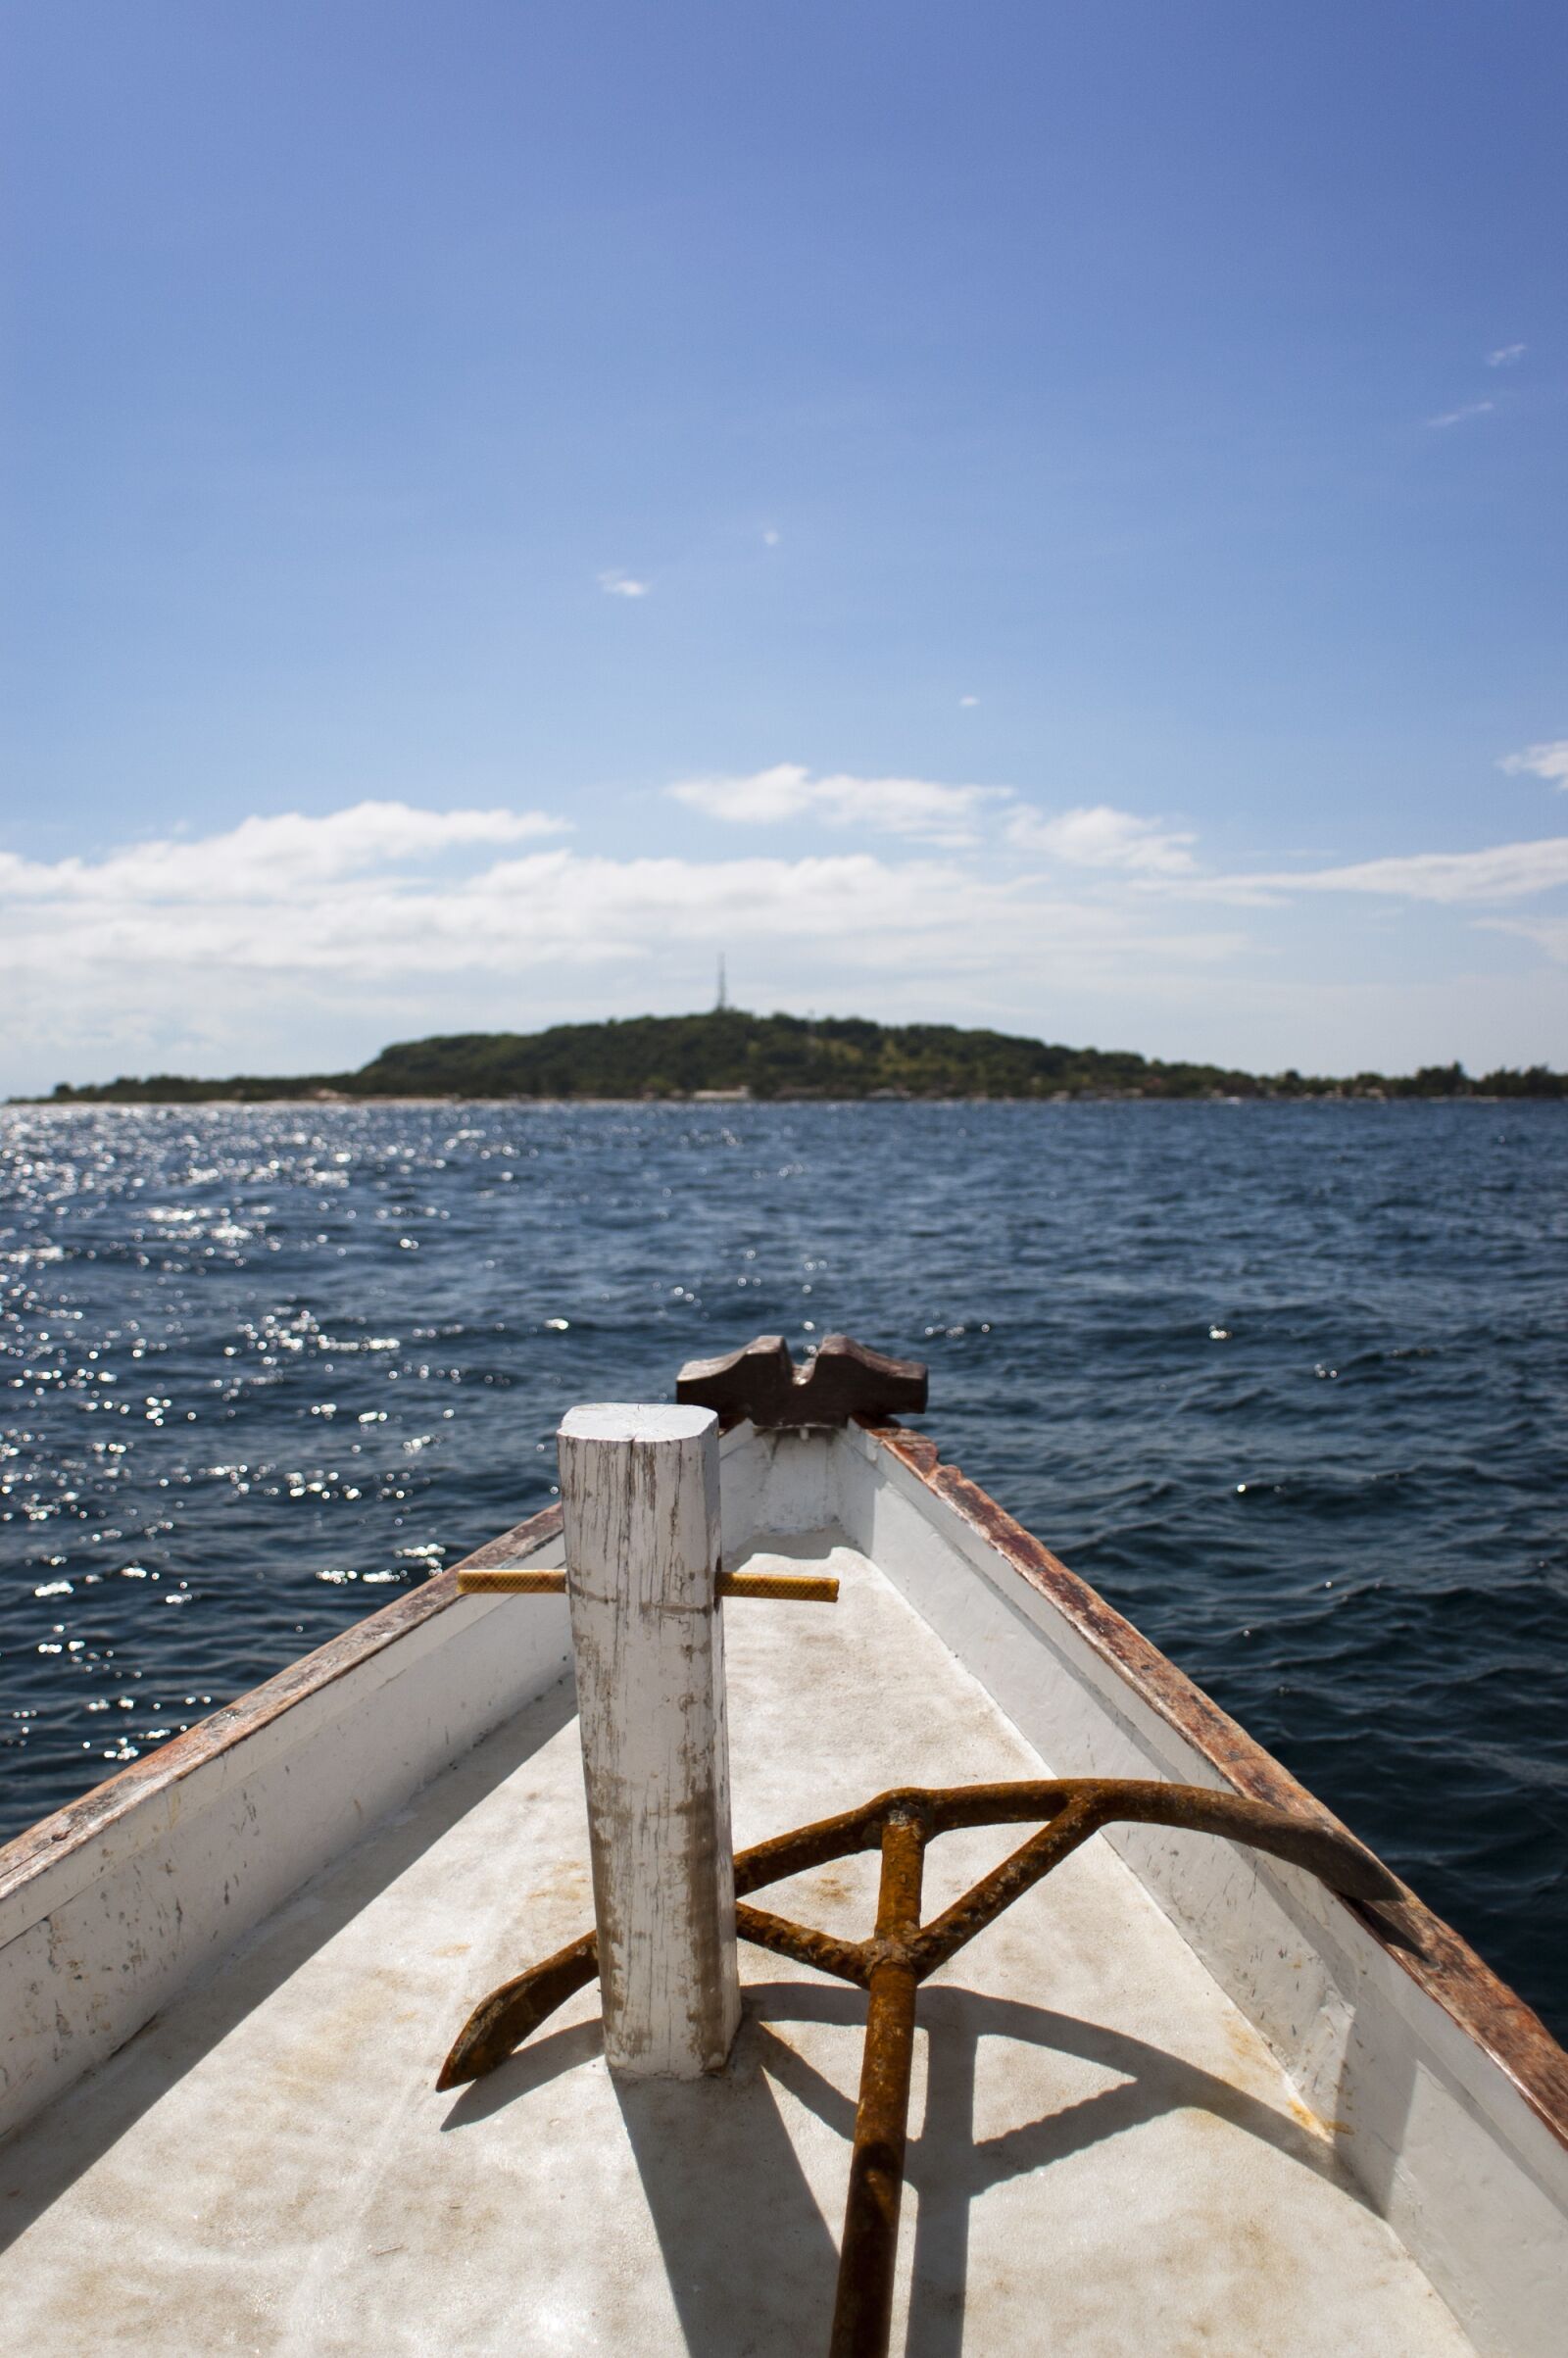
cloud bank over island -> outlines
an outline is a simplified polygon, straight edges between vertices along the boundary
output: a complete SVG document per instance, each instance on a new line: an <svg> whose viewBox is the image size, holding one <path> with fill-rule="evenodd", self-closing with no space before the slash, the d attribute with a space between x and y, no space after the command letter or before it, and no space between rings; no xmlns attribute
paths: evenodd
<svg viewBox="0 0 1568 2358"><path fill-rule="evenodd" d="M227 829L128 841L51 861L0 853L0 973L34 1052L13 1058L4 1085L19 1089L177 1063L199 1070L302 1068L318 1039L333 1062L412 1030L523 1028L571 1015L700 1006L720 950L748 1003L971 1022L1170 1053L1213 1054L1267 1069L1302 1061L1311 1025L1324 1037L1316 1062L1398 1061L1403 1020L1413 1060L1466 1051L1493 1063L1550 1058L1551 1044L1527 1011L1560 1022L1568 949L1568 835L1404 851L1367 860L1241 870L1212 859L1182 816L1085 802L1052 805L1004 785L811 770L783 761L751 773L676 779L657 795L692 838L655 854L585 840L567 811L541 806L441 809L371 799L323 813L256 814ZM1388 982L1377 975L1379 928L1399 927L1406 963L1416 923L1426 923L1426 971ZM1565 746L1552 742L1505 758L1503 768L1561 785ZM1438 1037L1479 1007L1485 1038ZM1152 1039L1148 1008L1169 1010Z"/></svg>

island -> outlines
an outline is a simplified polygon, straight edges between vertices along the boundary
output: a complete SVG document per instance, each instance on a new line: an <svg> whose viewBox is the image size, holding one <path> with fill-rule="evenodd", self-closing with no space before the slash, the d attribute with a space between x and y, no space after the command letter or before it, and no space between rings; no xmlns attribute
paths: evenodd
<svg viewBox="0 0 1568 2358"><path fill-rule="evenodd" d="M1543 1066L1503 1068L1473 1079L1458 1062L1393 1077L1370 1071L1335 1078L1287 1071L1265 1076L1214 1065L1058 1045L992 1030L938 1024L884 1024L861 1017L762 1016L724 1006L707 1012L556 1025L534 1033L477 1031L391 1045L357 1071L297 1076L243 1075L212 1080L162 1074L84 1086L57 1085L45 1104L393 1100L397 1099L657 1101L662 1100L1026 1100L1560 1099L1568 1094L1568 1076Z"/></svg>

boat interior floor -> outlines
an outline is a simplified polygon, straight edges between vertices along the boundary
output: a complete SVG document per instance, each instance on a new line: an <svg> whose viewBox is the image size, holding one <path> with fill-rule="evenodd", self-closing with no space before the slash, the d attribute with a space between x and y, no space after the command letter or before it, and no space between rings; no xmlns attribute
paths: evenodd
<svg viewBox="0 0 1568 2358"><path fill-rule="evenodd" d="M594 1984L488 2079L445 2095L434 2088L441 2058L476 1998L591 1925L586 1825L571 1688L565 1681L481 1744L270 1918L227 1961L0 2150L0 2287L9 2346L36 2358L173 2350L343 2358L401 2353L810 2358L827 2344L861 2043L863 1993L743 1944L744 2024L727 2073L698 2085L616 2085L603 2061ZM1266 2047L1104 1840L1097 1838L921 1989L893 2348L910 2358L1200 2353L1218 2358L1444 2358L1472 2346L1390 2229L1360 2198ZM886 1787L1075 1774L1072 1758L1044 1761L875 1566L826 1532L752 1555L756 1570L824 1559L843 1582L837 1608L733 1602L723 1609L737 1846L858 1803ZM858 1938L870 1929L877 1861L858 1856L769 1891L768 1907ZM928 1918L1023 1837L1007 1828L943 1837L927 1856Z"/></svg>

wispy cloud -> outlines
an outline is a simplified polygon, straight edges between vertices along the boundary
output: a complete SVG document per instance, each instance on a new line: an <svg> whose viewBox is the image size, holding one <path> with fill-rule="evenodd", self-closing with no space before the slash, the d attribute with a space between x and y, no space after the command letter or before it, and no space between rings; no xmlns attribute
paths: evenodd
<svg viewBox="0 0 1568 2358"><path fill-rule="evenodd" d="M1568 918L1497 918L1477 920L1487 930L1528 941L1544 953L1554 964L1568 966Z"/></svg>
<svg viewBox="0 0 1568 2358"><path fill-rule="evenodd" d="M954 851L978 849L989 821L1008 847L1065 868L1177 876L1195 871L1192 834L1170 829L1164 822L1102 805L1049 813L1022 801L1014 789L904 777L864 777L842 773L815 776L801 764L783 763L756 773L680 780L666 790L675 801L722 823L758 826L813 820L831 826L893 834Z"/></svg>
<svg viewBox="0 0 1568 2358"><path fill-rule="evenodd" d="M781 535L777 529L769 527L763 530L761 536L764 545L770 548L779 546Z"/></svg>
<svg viewBox="0 0 1568 2358"><path fill-rule="evenodd" d="M296 813L248 817L231 830L202 838L167 838L123 845L96 860L73 857L50 864L0 852L0 893L22 903L107 909L114 923L138 908L161 910L193 905L213 908L297 895L303 904L314 889L418 860L427 863L443 855L479 846L511 845L570 831L568 821L537 811L476 810L434 811L396 802L367 801L318 817Z"/></svg>
<svg viewBox="0 0 1568 2358"><path fill-rule="evenodd" d="M1460 423L1494 410L1496 406L1492 399L1483 399L1460 406L1427 419L1428 427L1435 429L1450 428Z"/></svg>
<svg viewBox="0 0 1568 2358"><path fill-rule="evenodd" d="M1493 350L1486 357L1487 367L1494 368L1514 366L1523 358L1528 346L1523 342L1514 342Z"/></svg>
<svg viewBox="0 0 1568 2358"><path fill-rule="evenodd" d="M1016 849L1043 855L1070 866L1128 871L1170 876L1191 874L1197 866L1190 848L1197 839L1191 832L1169 830L1163 823L1104 805L1072 809L1053 816L1028 807L1019 807L1008 817L1004 833Z"/></svg>
<svg viewBox="0 0 1568 2358"><path fill-rule="evenodd" d="M752 774L684 779L666 790L676 802L723 823L758 826L812 817L834 827L858 827L911 838L947 848L964 848L976 842L976 825L987 809L1012 800L1009 790L903 777L862 777L842 773L814 776L802 764L782 763Z"/></svg>
<svg viewBox="0 0 1568 2358"><path fill-rule="evenodd" d="M958 701L960 709L973 709L979 704L978 696L967 694L960 697Z"/></svg>
<svg viewBox="0 0 1568 2358"><path fill-rule="evenodd" d="M1568 836L1488 847L1465 853L1419 853L1320 869L1205 877L1199 880L1203 896L1235 901L1271 900L1297 892L1364 894L1454 905L1484 905L1544 892L1568 884Z"/></svg>
<svg viewBox="0 0 1568 2358"><path fill-rule="evenodd" d="M1509 774L1532 774L1547 780L1568 792L1568 738L1535 744L1503 758L1497 766Z"/></svg>
<svg viewBox="0 0 1568 2358"><path fill-rule="evenodd" d="M1022 801L1014 790L901 777L814 776L803 764L783 763L755 773L682 780L665 790L681 804L726 825L756 827L805 821L893 835L974 858L977 873L991 872L1000 855L1024 855L1033 867L1021 890L1073 890L1083 905L1131 907L1149 895L1244 907L1277 906L1297 895L1333 893L1483 908L1568 884L1568 837L1496 845L1464 852L1417 852L1338 865L1250 872L1217 872L1201 864L1195 831L1104 803L1050 811ZM1568 784L1567 742L1531 748L1504 762Z"/></svg>
<svg viewBox="0 0 1568 2358"><path fill-rule="evenodd" d="M629 599L640 599L650 594L650 584L617 569L601 571L598 577L598 583L602 591L609 595Z"/></svg>

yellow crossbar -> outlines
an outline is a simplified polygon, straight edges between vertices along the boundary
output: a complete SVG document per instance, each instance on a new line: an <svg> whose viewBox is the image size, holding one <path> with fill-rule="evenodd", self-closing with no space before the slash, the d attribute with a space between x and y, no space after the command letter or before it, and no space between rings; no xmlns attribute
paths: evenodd
<svg viewBox="0 0 1568 2358"><path fill-rule="evenodd" d="M720 1574L716 1585L719 1598L754 1598L782 1601L837 1603L839 1596L839 1579L831 1574ZM458 1583L460 1594L564 1594L567 1583L564 1570L505 1566L459 1571Z"/></svg>

